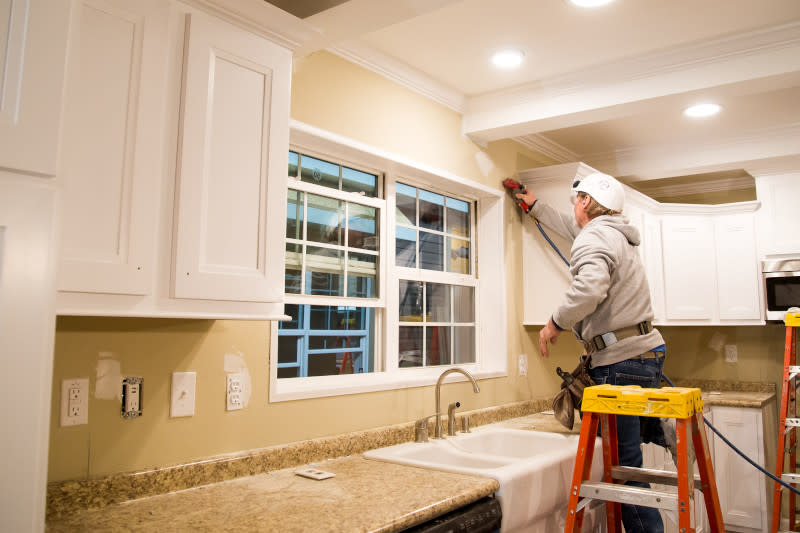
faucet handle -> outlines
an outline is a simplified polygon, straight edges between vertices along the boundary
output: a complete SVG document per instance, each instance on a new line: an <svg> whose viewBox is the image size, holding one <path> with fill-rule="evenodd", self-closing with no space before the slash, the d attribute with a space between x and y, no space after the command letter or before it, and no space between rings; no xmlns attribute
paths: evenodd
<svg viewBox="0 0 800 533"><path fill-rule="evenodd" d="M456 435L455 410L461 405L459 401L449 404L448 409L448 436L452 436Z"/></svg>
<svg viewBox="0 0 800 533"><path fill-rule="evenodd" d="M424 442L428 442L428 419L436 417L436 413L422 418L415 421L415 442L420 443Z"/></svg>

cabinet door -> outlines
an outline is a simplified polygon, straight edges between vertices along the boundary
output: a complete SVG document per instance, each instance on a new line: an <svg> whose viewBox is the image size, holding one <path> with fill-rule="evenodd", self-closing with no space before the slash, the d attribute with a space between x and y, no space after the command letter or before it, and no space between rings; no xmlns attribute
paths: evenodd
<svg viewBox="0 0 800 533"><path fill-rule="evenodd" d="M70 4L66 1L35 0L0 1L0 167L36 175L55 176L58 151L58 136Z"/></svg>
<svg viewBox="0 0 800 533"><path fill-rule="evenodd" d="M167 4L159 0L128 1L120 0L83 0L74 5L70 55L68 59L66 93L60 169L64 180L62 247L58 283L58 290L141 295L150 293L153 277L159 185L163 170L161 155L165 66L164 43L166 39Z"/></svg>
<svg viewBox="0 0 800 533"><path fill-rule="evenodd" d="M714 468L725 526L762 529L762 513L768 512L764 487L764 477L716 436L714 434ZM753 409L713 406L713 424L729 440L746 455L759 464L764 464L763 433L761 410Z"/></svg>
<svg viewBox="0 0 800 533"><path fill-rule="evenodd" d="M752 213L717 216L715 223L715 238L717 258L717 269L719 312L720 320L752 319L757 320L761 318L760 293L760 275L757 256L754 225L754 218Z"/></svg>
<svg viewBox="0 0 800 533"><path fill-rule="evenodd" d="M711 319L716 305L715 262L713 240L713 223L708 217L676 215L664 215L662 222L662 239L664 267L665 308L667 320L680 320Z"/></svg>
<svg viewBox="0 0 800 533"><path fill-rule="evenodd" d="M172 295L177 298L272 302L282 300L284 245L282 241L288 164L288 119L291 53L282 47L220 21L196 13L187 15L181 138L177 180L175 250Z"/></svg>

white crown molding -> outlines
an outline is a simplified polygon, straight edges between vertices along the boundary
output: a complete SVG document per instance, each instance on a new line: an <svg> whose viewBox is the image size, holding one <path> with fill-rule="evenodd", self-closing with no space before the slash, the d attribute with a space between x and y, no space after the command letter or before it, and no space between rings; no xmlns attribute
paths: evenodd
<svg viewBox="0 0 800 533"><path fill-rule="evenodd" d="M293 51L304 43L318 37L318 32L300 19L263 0L181 0L187 4L207 12Z"/></svg>
<svg viewBox="0 0 800 533"><path fill-rule="evenodd" d="M376 73L398 84L416 92L461 114L466 110L466 99L463 94L438 82L426 74L375 49L360 42L352 41L328 48L329 51L351 62Z"/></svg>
<svg viewBox="0 0 800 533"><path fill-rule="evenodd" d="M540 134L529 135L516 137L511 139L532 150L542 154L560 163L580 161L580 157L575 153L555 142Z"/></svg>

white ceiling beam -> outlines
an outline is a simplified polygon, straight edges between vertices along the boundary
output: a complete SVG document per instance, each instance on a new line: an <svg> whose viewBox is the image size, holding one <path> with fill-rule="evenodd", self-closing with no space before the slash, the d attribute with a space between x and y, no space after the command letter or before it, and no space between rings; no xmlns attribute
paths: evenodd
<svg viewBox="0 0 800 533"><path fill-rule="evenodd" d="M800 144L800 123L791 125L752 131L744 135L726 138L712 144L684 143L673 143L661 145L654 145L598 154L582 154L580 159L593 167L616 176L627 176L633 181L645 179L650 180L704 172L738 169L748 167L757 168L767 166L781 168L796 161L797 148ZM751 162L743 167L743 161Z"/></svg>
<svg viewBox="0 0 800 533"><path fill-rule="evenodd" d="M758 80L800 72L800 22L673 50L640 56L508 90L468 98L462 125L463 132L472 138L484 142L579 125L631 115L660 98L673 98L688 93L714 88L753 83L759 85Z"/></svg>

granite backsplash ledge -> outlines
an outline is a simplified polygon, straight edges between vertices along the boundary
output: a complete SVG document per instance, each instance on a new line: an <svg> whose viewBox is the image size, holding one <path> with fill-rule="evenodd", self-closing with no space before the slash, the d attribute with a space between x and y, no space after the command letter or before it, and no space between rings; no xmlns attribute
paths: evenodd
<svg viewBox="0 0 800 533"><path fill-rule="evenodd" d="M414 423L410 422L333 436L313 439L209 458L190 463L137 472L124 473L93 479L60 481L48 483L47 506L47 520L56 520L68 513L83 509L99 509L111 504L264 473L332 458L361 453L368 450L414 440ZM550 409L552 402L546 398L519 402L461 413L459 417L468 416L473 427L515 418ZM433 435L433 419L429 423L429 432Z"/></svg>

